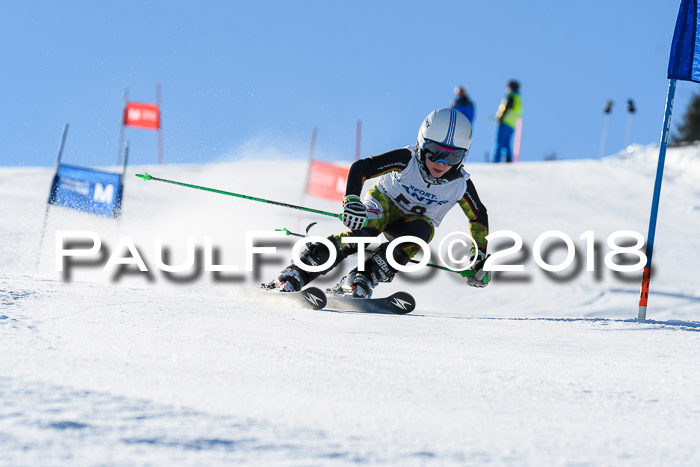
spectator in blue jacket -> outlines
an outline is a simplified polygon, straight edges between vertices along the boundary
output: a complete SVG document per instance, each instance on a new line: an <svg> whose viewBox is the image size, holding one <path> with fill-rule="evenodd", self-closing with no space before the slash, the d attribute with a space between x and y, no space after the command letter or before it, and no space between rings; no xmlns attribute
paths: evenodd
<svg viewBox="0 0 700 467"><path fill-rule="evenodd" d="M474 124L475 108L473 101L468 97L467 92L467 88L464 86L459 86L454 88L455 98L451 103L451 107L459 111L466 116L473 128Z"/></svg>

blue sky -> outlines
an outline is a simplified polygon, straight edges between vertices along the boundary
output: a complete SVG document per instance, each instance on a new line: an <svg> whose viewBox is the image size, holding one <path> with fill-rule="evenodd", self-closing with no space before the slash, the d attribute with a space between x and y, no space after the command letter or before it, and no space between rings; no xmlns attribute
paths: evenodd
<svg viewBox="0 0 700 467"><path fill-rule="evenodd" d="M454 85L466 84L477 107L470 161L481 162L493 148L495 124L492 119L509 79L521 81L524 112L522 160L540 160L553 151L559 159L598 157L605 100L615 100L605 151L609 155L623 148L628 118L624 103L631 97L639 108L632 121L631 143L647 144L659 142L668 81L665 74L679 0L503 1L432 1L274 2L68 1L7 1L0 4L0 51L2 55L0 126L0 165L53 165L63 122L71 123L64 156L65 161L97 166L115 164L124 89L128 86L131 100L154 102L156 82L162 85L165 162L204 162L228 158L253 147L271 148L292 158L305 158L313 127L318 127L316 154L321 159L351 161L354 157L356 120L363 121L362 156L366 156L414 143L420 122L431 110L449 105ZM131 163L140 164L156 162L156 134L131 128L126 133L132 145ZM673 124L678 123L697 85L679 82Z"/></svg>

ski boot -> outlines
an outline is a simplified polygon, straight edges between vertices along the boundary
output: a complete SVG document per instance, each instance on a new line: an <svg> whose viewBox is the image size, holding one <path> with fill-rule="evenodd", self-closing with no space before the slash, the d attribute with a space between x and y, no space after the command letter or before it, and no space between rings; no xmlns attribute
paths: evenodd
<svg viewBox="0 0 700 467"><path fill-rule="evenodd" d="M302 276L303 271L291 264L290 266L281 271L278 277L268 283L263 285L265 288L282 292L297 292L301 290L305 283L304 279Z"/></svg>
<svg viewBox="0 0 700 467"><path fill-rule="evenodd" d="M354 269L330 290L333 294L351 296L357 298L371 298L374 288L381 282L391 282L395 276L396 270L389 265L385 253L385 248L380 247L365 261L364 272Z"/></svg>
<svg viewBox="0 0 700 467"><path fill-rule="evenodd" d="M345 276L329 290L332 294L340 296L350 296L354 298L371 298L374 287L378 284L375 282L373 283L371 278L364 273L354 269L346 276Z"/></svg>
<svg viewBox="0 0 700 467"><path fill-rule="evenodd" d="M345 257L340 254L340 249L334 239L331 236L330 240L337 249L337 259L334 265L322 272L308 272L293 264L284 269L277 278L266 284L263 284L265 288L277 290L281 292L296 292L301 290L307 284L319 276L329 271ZM299 255L301 262L307 265L316 266L325 263L329 257L328 249L322 244L318 243L307 243L306 247Z"/></svg>

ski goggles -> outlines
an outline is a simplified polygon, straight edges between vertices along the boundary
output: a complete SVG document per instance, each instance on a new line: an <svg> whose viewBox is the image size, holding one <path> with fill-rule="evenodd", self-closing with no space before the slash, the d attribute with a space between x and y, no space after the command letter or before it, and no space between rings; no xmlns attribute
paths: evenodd
<svg viewBox="0 0 700 467"><path fill-rule="evenodd" d="M422 154L433 162L442 162L449 166L454 166L460 164L466 156L467 150L445 146L431 140L425 140L425 141L421 149Z"/></svg>

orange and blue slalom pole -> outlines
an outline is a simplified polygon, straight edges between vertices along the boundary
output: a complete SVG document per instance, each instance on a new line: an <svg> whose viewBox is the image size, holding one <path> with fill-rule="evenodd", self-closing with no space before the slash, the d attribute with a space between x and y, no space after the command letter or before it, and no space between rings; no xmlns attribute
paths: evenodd
<svg viewBox="0 0 700 467"><path fill-rule="evenodd" d="M646 249L646 255L647 261L643 271L638 317L639 320L645 320L648 300L651 272L652 255L655 236L655 232L663 173L672 112L676 86L676 79L670 79L665 114L660 145L659 154L652 204Z"/></svg>

